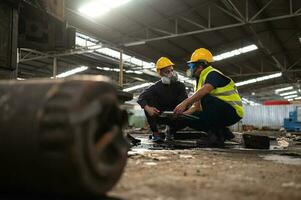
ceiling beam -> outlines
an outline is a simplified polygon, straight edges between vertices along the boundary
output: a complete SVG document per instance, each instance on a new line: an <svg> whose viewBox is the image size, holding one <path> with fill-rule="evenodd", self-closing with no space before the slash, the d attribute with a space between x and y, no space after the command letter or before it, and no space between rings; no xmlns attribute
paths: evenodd
<svg viewBox="0 0 301 200"><path fill-rule="evenodd" d="M198 34L202 33L215 31L220 30L227 29L244 26L247 25L251 25L265 22L291 18L296 17L301 15L301 13L297 12L293 12L295 13L283 14L279 16L271 17L269 17L256 20L255 18L252 20L248 20L244 18L243 22L236 22L231 24L223 25L212 27L206 27L204 30L203 26L201 29L197 30L180 33L163 36L155 37L141 40L125 43L122 45L128 47L137 45L137 42L144 43L161 40L174 38L181 37Z"/></svg>

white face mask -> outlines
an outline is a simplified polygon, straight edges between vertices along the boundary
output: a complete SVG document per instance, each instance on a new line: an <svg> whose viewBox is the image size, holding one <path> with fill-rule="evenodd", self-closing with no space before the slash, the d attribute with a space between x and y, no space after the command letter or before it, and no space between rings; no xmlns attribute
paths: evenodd
<svg viewBox="0 0 301 200"><path fill-rule="evenodd" d="M171 73L171 74L167 76L163 76L161 79L163 84L170 84L175 82L178 81L178 74L175 72Z"/></svg>
<svg viewBox="0 0 301 200"><path fill-rule="evenodd" d="M167 84L167 85L171 84L171 79L169 77L163 76L161 79L161 80L163 84Z"/></svg>

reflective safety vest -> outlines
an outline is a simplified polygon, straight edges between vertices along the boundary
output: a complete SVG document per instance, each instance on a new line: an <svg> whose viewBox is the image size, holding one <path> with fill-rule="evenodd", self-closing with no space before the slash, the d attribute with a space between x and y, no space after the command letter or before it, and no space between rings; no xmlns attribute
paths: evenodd
<svg viewBox="0 0 301 200"><path fill-rule="evenodd" d="M242 105L242 101L238 93L237 89L233 80L225 75L223 73L216 69L211 66L210 66L206 68L201 72L197 87L196 86L196 91L198 91L203 85L204 84L208 74L213 71L217 72L231 80L230 83L223 87L218 87L214 89L210 92L210 95L214 96L230 104L236 111L238 115L242 118L244 113Z"/></svg>

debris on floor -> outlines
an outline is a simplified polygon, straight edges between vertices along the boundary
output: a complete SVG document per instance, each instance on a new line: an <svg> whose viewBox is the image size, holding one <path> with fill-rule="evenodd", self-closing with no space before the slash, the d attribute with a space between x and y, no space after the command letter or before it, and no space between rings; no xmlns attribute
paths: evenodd
<svg viewBox="0 0 301 200"><path fill-rule="evenodd" d="M201 148L196 145L196 139L192 139L184 136L181 140L175 140L174 145L160 144L154 144L148 139L148 135L144 133L138 134L135 131L134 137L141 140L141 144L132 147L128 154L129 155L128 164L120 182L117 185L110 193L110 195L119 196L125 199L137 200L144 199L168 199L172 200L185 199L193 200L206 199L220 199L227 200L248 198L249 199L301 199L301 194L300 190L301 182L301 147L294 138L292 145L287 148L276 148L281 137L288 137L282 133L265 133L261 134L270 138L270 149L253 149L245 148L242 142L243 133L235 133L236 137L232 140L226 142L224 148Z"/></svg>

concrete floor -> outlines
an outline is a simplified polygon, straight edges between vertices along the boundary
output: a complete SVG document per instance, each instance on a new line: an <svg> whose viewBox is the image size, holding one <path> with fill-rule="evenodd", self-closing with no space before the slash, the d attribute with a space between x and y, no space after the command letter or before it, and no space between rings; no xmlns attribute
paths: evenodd
<svg viewBox="0 0 301 200"><path fill-rule="evenodd" d="M151 144L147 139L145 135L135 135L142 140L142 145L133 148L129 153L128 163L124 173L120 181L109 194L110 197L121 199L140 200L146 200L150 199L159 200L170 200L183 199L188 200L211 199L221 199L225 200L240 199L301 199L301 151L298 145L288 150L255 150L245 149L232 143L228 143L224 149L203 149L199 148L183 149L148 148Z"/></svg>

